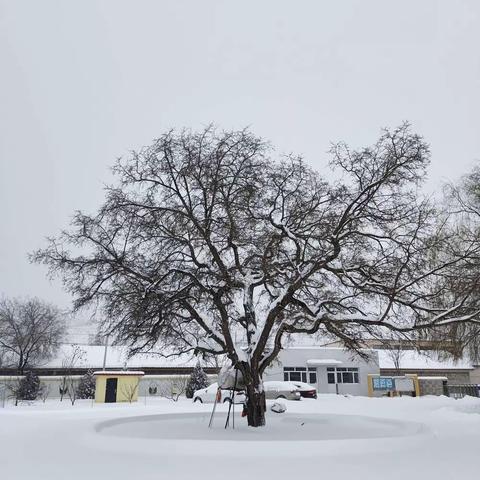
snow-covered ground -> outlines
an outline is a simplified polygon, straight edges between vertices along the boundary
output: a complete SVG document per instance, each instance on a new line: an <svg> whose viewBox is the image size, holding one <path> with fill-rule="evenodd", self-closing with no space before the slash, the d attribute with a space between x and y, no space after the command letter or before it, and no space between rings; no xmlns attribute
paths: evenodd
<svg viewBox="0 0 480 480"><path fill-rule="evenodd" d="M480 442L480 399L467 398L460 400L438 397L375 399L326 395L316 400L286 402L288 410L285 414L269 413L266 428L249 430L236 411L235 430L223 430L227 407L222 405L216 414L214 429L207 428L212 405L194 404L186 400L175 403L166 400L149 398L146 405L142 399L136 404L94 404L90 401L78 401L75 406L57 400L0 409L0 478L9 480L46 479L92 480L225 479L232 480L249 478L282 479L302 478L355 479L444 479L477 478L480 473L478 454Z"/></svg>

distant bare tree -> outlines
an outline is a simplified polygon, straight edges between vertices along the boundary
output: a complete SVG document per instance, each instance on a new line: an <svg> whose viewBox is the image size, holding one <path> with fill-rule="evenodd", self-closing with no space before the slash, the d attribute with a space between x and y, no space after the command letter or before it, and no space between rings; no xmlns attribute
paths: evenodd
<svg viewBox="0 0 480 480"><path fill-rule="evenodd" d="M445 186L445 201L444 209L455 215L456 249L459 250L463 247L474 244L480 245L480 165L476 165L470 172L464 175L458 183L451 183ZM460 358L466 353L471 360L480 361L480 325L475 322L456 322L445 328L435 328L423 333L424 337L434 341L434 345L441 358L448 357ZM469 257L468 261L464 262L460 274L449 279L446 289L451 297L457 297L470 290L475 301L480 303L480 288L478 288L478 278L480 270L480 257L478 253Z"/></svg>
<svg viewBox="0 0 480 480"><path fill-rule="evenodd" d="M65 322L59 310L55 307L38 299L34 298L26 300L12 300L4 299L0 300L0 350L3 355L3 361L17 368L19 374L23 375L26 367L34 367L51 358L57 350L65 331Z"/></svg>
<svg viewBox="0 0 480 480"><path fill-rule="evenodd" d="M471 295L480 285L478 274L466 289L446 292L446 283L459 277L464 265L480 250L479 242L455 244L449 220L440 221L435 205L419 193L429 160L428 144L405 124L392 131L385 131L374 146L353 152L344 143L333 146L331 166L337 171L334 182L310 169L299 157L291 155L276 163L266 142L247 131L218 133L211 127L199 133L169 131L150 146L119 162L114 169L120 184L108 189L106 200L97 215L75 214L73 227L31 258L48 265L52 274L60 273L78 308L94 305L103 308L104 330L115 333L118 341L128 342L134 352L156 346L174 354L193 352L227 356L232 365L239 369L246 388L248 425L265 425L265 397L262 386L262 374L273 363L288 337L298 334L315 334L341 341L349 349L363 355L362 340L373 334L377 337L390 330L410 335L420 330L478 321L480 305Z"/></svg>
<svg viewBox="0 0 480 480"><path fill-rule="evenodd" d="M130 403L134 400L137 394L139 386L139 381L137 380L138 381L134 384L124 384L121 389L121 392Z"/></svg>
<svg viewBox="0 0 480 480"><path fill-rule="evenodd" d="M21 377L17 377L15 378L10 380L6 386L6 387L8 391L8 397L9 399L13 399L15 407L16 406L18 406L18 403L20 399L21 387Z"/></svg>
<svg viewBox="0 0 480 480"><path fill-rule="evenodd" d="M381 339L380 339L382 346L388 357L392 361L394 368L398 375L400 374L402 358L404 357L406 340L391 332L387 332L385 336ZM407 344L411 343L407 341Z"/></svg>
<svg viewBox="0 0 480 480"><path fill-rule="evenodd" d="M402 348L401 344L398 345L394 347L393 347L388 350L388 353L394 365L395 371L396 369L397 374L400 374L401 366L401 361L404 355L404 351Z"/></svg>
<svg viewBox="0 0 480 480"><path fill-rule="evenodd" d="M70 389L72 384L71 380L73 373L73 369L85 360L86 351L79 346L74 344L72 344L69 349L66 350L64 356L62 360L62 376L60 382L59 390L60 396L60 401L63 401L64 396L69 393L69 387Z"/></svg>
<svg viewBox="0 0 480 480"><path fill-rule="evenodd" d="M188 376L174 376L160 382L159 395L163 397L177 402L181 396L185 394L188 382Z"/></svg>
<svg viewBox="0 0 480 480"><path fill-rule="evenodd" d="M49 384L43 383L40 385L39 395L42 400L44 404L49 395L51 390L51 386Z"/></svg>
<svg viewBox="0 0 480 480"><path fill-rule="evenodd" d="M77 399L77 382L71 377L69 377L67 381L67 393L69 398L72 405L72 407L75 403Z"/></svg>

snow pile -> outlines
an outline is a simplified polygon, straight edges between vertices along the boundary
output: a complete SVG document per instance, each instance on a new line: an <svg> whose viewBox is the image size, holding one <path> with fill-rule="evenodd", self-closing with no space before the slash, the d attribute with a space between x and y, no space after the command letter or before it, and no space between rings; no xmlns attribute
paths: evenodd
<svg viewBox="0 0 480 480"><path fill-rule="evenodd" d="M282 402L276 402L271 405L270 410L275 413L284 413L286 410L286 405Z"/></svg>
<svg viewBox="0 0 480 480"><path fill-rule="evenodd" d="M95 404L88 400L80 400L72 407L69 402L49 401L15 407L10 403L5 409L0 408L0 451L1 477L10 480L29 480L33 478L59 480L68 476L69 480L102 479L130 480L134 478L149 480L165 478L207 480L223 479L242 480L251 473L256 478L280 480L298 478L303 473L339 480L356 479L369 480L392 479L418 478L441 480L460 478L478 478L478 445L480 441L480 399L466 398L459 400L443 397L368 398L321 395L318 400L287 402L289 410L280 416L268 411L266 427L255 429L246 427L246 420L235 410L235 430L224 428L228 405L217 405L213 428L207 428L212 406L184 400L176 403L165 400L149 398L146 406L141 398L137 404Z"/></svg>

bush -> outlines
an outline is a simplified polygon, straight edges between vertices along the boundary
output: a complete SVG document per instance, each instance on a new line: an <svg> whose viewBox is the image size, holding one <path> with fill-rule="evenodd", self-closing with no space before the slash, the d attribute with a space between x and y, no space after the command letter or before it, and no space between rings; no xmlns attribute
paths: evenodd
<svg viewBox="0 0 480 480"><path fill-rule="evenodd" d="M208 378L201 366L198 362L189 378L186 389L186 398L192 398L195 391L200 389L205 388L209 385Z"/></svg>
<svg viewBox="0 0 480 480"><path fill-rule="evenodd" d="M35 400L38 396L40 392L40 380L37 374L32 371L27 371L24 377L20 380L18 384L18 388L16 392L16 398L19 400Z"/></svg>
<svg viewBox="0 0 480 480"><path fill-rule="evenodd" d="M82 399L93 399L95 396L95 390L96 380L92 370L89 370L81 379L77 388L76 393L77 398Z"/></svg>
<svg viewBox="0 0 480 480"><path fill-rule="evenodd" d="M177 402L182 395L186 394L186 390L187 386L189 380L184 376L178 375L180 376L171 377L165 380L160 383L159 395L163 397Z"/></svg>

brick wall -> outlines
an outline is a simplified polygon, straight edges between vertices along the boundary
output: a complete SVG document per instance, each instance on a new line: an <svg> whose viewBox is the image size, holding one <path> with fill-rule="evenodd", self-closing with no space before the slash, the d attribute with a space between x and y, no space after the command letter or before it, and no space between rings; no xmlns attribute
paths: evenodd
<svg viewBox="0 0 480 480"><path fill-rule="evenodd" d="M425 378L419 377L420 395L444 395L444 391L443 384L445 380L441 377L437 378L429 377Z"/></svg>

